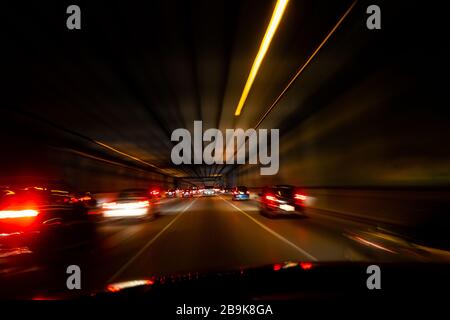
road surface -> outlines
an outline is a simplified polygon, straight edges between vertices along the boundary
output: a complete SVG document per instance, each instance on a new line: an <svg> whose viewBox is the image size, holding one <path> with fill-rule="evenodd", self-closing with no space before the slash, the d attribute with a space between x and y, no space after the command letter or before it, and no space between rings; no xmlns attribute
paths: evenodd
<svg viewBox="0 0 450 320"><path fill-rule="evenodd" d="M359 253L359 245L344 235L348 230L361 230L367 227L362 224L316 214L307 209L305 217L292 218L270 219L259 214L257 201L252 200L243 202L231 201L229 194L209 197L199 197L184 199L163 199L159 217L155 221L139 222L122 220L100 223L97 227L97 235L94 243L42 261L30 254L23 258L22 262L9 269L3 268L4 282L0 293L5 296L32 297L36 298L64 294L80 294L80 291L68 291L66 285L67 274L65 269L70 265L80 265L82 277L82 293L89 293L105 289L108 284L129 280L144 279L154 275L211 271L221 271L291 261L334 261L367 259L364 255Z"/></svg>

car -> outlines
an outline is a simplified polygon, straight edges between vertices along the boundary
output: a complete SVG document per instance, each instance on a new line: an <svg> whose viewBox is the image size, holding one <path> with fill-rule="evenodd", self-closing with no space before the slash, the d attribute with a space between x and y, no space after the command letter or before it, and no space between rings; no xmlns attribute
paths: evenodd
<svg viewBox="0 0 450 320"><path fill-rule="evenodd" d="M152 198L160 198L161 196L161 189L158 187L153 187L151 188L150 189L149 194L150 194Z"/></svg>
<svg viewBox="0 0 450 320"><path fill-rule="evenodd" d="M228 194L232 194L233 189L231 188L226 187L222 190L223 192L221 193Z"/></svg>
<svg viewBox="0 0 450 320"><path fill-rule="evenodd" d="M238 200L249 200L250 196L250 194L247 187L243 186L239 186L235 188L234 187L232 194L232 199L233 201Z"/></svg>
<svg viewBox="0 0 450 320"><path fill-rule="evenodd" d="M48 183L15 185L13 184L0 186L0 258L25 252L46 253L74 247L81 245L92 238L95 226L89 216L89 209L96 206L96 201L90 194L74 192L65 186Z"/></svg>
<svg viewBox="0 0 450 320"><path fill-rule="evenodd" d="M260 195L260 211L261 215L272 217L279 216L294 215L302 215L304 210L304 205L307 198L299 189L288 185L275 185L277 186L265 187Z"/></svg>
<svg viewBox="0 0 450 320"><path fill-rule="evenodd" d="M177 195L175 189L169 189L166 193L166 197L170 198L174 198L178 196Z"/></svg>
<svg viewBox="0 0 450 320"><path fill-rule="evenodd" d="M147 219L152 220L157 216L159 209L159 203L157 198L150 192L146 189L138 189L128 189L122 190L114 201L103 203L102 208L103 210L102 215L104 219L113 218L135 218L143 220Z"/></svg>
<svg viewBox="0 0 450 320"><path fill-rule="evenodd" d="M198 188L195 186L191 188L192 195L197 195L199 192Z"/></svg>
<svg viewBox="0 0 450 320"><path fill-rule="evenodd" d="M183 198L188 197L192 197L193 195L193 194L192 190L188 189L184 189L183 191L182 189L181 195Z"/></svg>
<svg viewBox="0 0 450 320"><path fill-rule="evenodd" d="M213 187L208 186L203 189L203 195L206 196L211 196L215 195L215 191Z"/></svg>

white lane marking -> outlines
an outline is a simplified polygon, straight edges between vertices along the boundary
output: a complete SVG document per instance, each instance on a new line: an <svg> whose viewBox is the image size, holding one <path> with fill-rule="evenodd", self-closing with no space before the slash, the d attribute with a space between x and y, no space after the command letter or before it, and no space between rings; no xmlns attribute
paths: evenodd
<svg viewBox="0 0 450 320"><path fill-rule="evenodd" d="M289 240L260 222L235 205L219 196L220 200L221 199L239 211L250 219L262 228L277 238L295 249L310 259L314 261L318 261L318 259L301 248Z"/></svg>
<svg viewBox="0 0 450 320"><path fill-rule="evenodd" d="M143 253L167 230L181 217L186 210L188 210L197 199L194 199L190 204L185 207L180 213L157 234L144 245L133 257L128 260L128 262L123 265L107 282L110 283L112 282L120 275Z"/></svg>

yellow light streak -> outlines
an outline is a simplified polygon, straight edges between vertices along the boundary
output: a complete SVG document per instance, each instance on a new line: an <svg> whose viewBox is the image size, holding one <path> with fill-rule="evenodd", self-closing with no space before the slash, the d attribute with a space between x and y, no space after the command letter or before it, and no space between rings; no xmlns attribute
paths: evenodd
<svg viewBox="0 0 450 320"><path fill-rule="evenodd" d="M289 0L278 0L273 12L272 16L265 34L260 46L259 50L254 61L251 69L246 83L235 112L235 116L239 116L242 110L251 88L258 71L263 60L267 52L273 37L282 18L284 12Z"/></svg>

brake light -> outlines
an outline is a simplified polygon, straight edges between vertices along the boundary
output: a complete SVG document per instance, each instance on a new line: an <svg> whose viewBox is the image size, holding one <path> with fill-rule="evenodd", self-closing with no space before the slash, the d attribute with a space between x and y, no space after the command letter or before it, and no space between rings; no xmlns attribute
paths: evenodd
<svg viewBox="0 0 450 320"><path fill-rule="evenodd" d="M294 197L295 199L305 201L307 198L305 195L301 194L295 194Z"/></svg>
<svg viewBox="0 0 450 320"><path fill-rule="evenodd" d="M246 191L246 194L249 194L249 191Z"/></svg>
<svg viewBox="0 0 450 320"><path fill-rule="evenodd" d="M79 199L74 197L69 198L65 197L67 198L64 198L63 202L66 203L76 203L82 200Z"/></svg>
<svg viewBox="0 0 450 320"><path fill-rule="evenodd" d="M266 195L266 197L265 198L270 201L276 201L276 198L274 196L270 195Z"/></svg>
<svg viewBox="0 0 450 320"><path fill-rule="evenodd" d="M312 263L306 262L302 262L301 261L300 266L303 270L308 270L312 268Z"/></svg>
<svg viewBox="0 0 450 320"><path fill-rule="evenodd" d="M0 211L0 219L18 218L35 217L40 213L36 210L32 209L26 209L24 210L8 210Z"/></svg>

